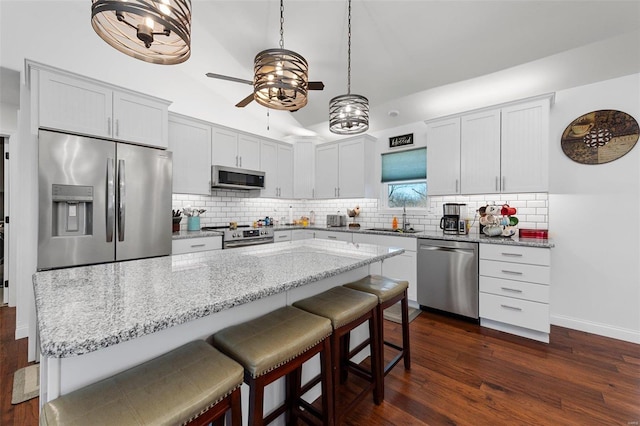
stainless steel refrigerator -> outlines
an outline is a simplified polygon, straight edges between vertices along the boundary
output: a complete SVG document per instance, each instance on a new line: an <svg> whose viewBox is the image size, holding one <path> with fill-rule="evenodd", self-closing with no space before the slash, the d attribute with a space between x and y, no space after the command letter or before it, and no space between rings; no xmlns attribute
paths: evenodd
<svg viewBox="0 0 640 426"><path fill-rule="evenodd" d="M171 253L172 220L171 216L172 174L172 152L112 141L40 130L39 135L39 213L38 270L109 262L166 255Z"/></svg>

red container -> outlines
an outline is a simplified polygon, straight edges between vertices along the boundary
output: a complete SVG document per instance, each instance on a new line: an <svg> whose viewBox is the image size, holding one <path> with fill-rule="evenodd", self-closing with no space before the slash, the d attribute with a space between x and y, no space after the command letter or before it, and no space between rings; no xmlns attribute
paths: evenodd
<svg viewBox="0 0 640 426"><path fill-rule="evenodd" d="M548 230L528 229L519 229L519 237L522 238L548 239Z"/></svg>

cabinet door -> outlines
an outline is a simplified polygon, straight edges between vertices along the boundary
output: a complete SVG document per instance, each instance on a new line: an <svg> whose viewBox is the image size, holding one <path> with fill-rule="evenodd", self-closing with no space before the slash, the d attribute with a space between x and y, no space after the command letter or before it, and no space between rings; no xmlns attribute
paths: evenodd
<svg viewBox="0 0 640 426"><path fill-rule="evenodd" d="M232 167L238 167L238 133L233 131L214 127L212 130L212 139L213 137L211 164Z"/></svg>
<svg viewBox="0 0 640 426"><path fill-rule="evenodd" d="M84 80L72 78L40 69L39 88L39 126L42 127L107 138L111 138L112 104L112 90L102 86L93 84Z"/></svg>
<svg viewBox="0 0 640 426"><path fill-rule="evenodd" d="M293 147L289 145L277 144L277 172L278 194L279 197L288 198L293 198Z"/></svg>
<svg viewBox="0 0 640 426"><path fill-rule="evenodd" d="M162 148L167 148L168 144L168 104L153 99L124 92L114 92L113 105L113 137L118 140L137 143Z"/></svg>
<svg viewBox="0 0 640 426"><path fill-rule="evenodd" d="M473 194L496 193L500 191L500 110L489 110L473 114L462 116L461 121L461 194Z"/></svg>
<svg viewBox="0 0 640 426"><path fill-rule="evenodd" d="M203 123L180 117L169 117L169 148L173 153L173 193L180 193L210 195L211 167L211 127Z"/></svg>
<svg viewBox="0 0 640 426"><path fill-rule="evenodd" d="M427 124L427 182L429 195L439 195L460 194L460 117L455 118L433 122Z"/></svg>
<svg viewBox="0 0 640 426"><path fill-rule="evenodd" d="M292 231L290 230L281 230L277 231L274 231L274 242L280 242L291 241L292 239Z"/></svg>
<svg viewBox="0 0 640 426"><path fill-rule="evenodd" d="M238 140L238 161L239 159L238 167L251 170L260 170L260 139L246 135L240 134Z"/></svg>
<svg viewBox="0 0 640 426"><path fill-rule="evenodd" d="M315 188L315 198L336 198L338 186L338 146L335 144L324 146L316 146Z"/></svg>
<svg viewBox="0 0 640 426"><path fill-rule="evenodd" d="M294 170L293 187L293 197L300 199L312 199L314 196L314 190L315 150L313 142L305 141L296 141L294 147L294 159L293 166Z"/></svg>
<svg viewBox="0 0 640 426"><path fill-rule="evenodd" d="M298 240L309 239L314 238L314 232L313 230L301 229L296 229L292 230L292 240L296 241Z"/></svg>
<svg viewBox="0 0 640 426"><path fill-rule="evenodd" d="M546 192L548 188L548 129L550 100L548 98L502 108L501 169L502 173L501 188L502 192Z"/></svg>
<svg viewBox="0 0 640 426"><path fill-rule="evenodd" d="M397 255L384 260L382 263L382 275L391 278L408 281L409 284L408 293L409 300L417 301L417 255L415 251L405 251L403 254Z"/></svg>
<svg viewBox="0 0 640 426"><path fill-rule="evenodd" d="M275 142L267 141L262 141L260 145L260 170L265 172L265 188L261 190L261 197L274 198L278 196L278 162L277 145Z"/></svg>
<svg viewBox="0 0 640 426"><path fill-rule="evenodd" d="M323 231L319 230L314 232L314 237L318 239L326 239L336 241L352 242L352 232L328 231Z"/></svg>
<svg viewBox="0 0 640 426"><path fill-rule="evenodd" d="M360 198L365 196L365 172L364 149L364 140L355 140L357 141L342 142L338 145L339 149L338 162L338 198ZM371 163L368 167L374 167Z"/></svg>

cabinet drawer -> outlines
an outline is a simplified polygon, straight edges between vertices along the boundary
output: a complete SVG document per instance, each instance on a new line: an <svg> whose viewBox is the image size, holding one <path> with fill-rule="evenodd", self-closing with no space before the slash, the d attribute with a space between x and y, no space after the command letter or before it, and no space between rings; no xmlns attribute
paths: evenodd
<svg viewBox="0 0 640 426"><path fill-rule="evenodd" d="M274 242L278 242L291 241L292 239L292 233L291 229L286 231L275 231L274 234Z"/></svg>
<svg viewBox="0 0 640 426"><path fill-rule="evenodd" d="M403 248L408 251L417 251L417 238L408 237L392 236L359 233L353 232L353 243L363 243L372 244L390 247L398 247Z"/></svg>
<svg viewBox="0 0 640 426"><path fill-rule="evenodd" d="M527 247L519 246L492 244L480 244L480 259L494 260L508 262L522 263L549 266L550 264L550 249L546 248Z"/></svg>
<svg viewBox="0 0 640 426"><path fill-rule="evenodd" d="M480 260L479 265L479 275L500 278L509 280L522 281L548 285L550 284L550 268L546 266L531 265L487 260Z"/></svg>
<svg viewBox="0 0 640 426"><path fill-rule="evenodd" d="M337 241L341 241L352 242L352 233L348 232L333 231L323 231L317 230L319 231L315 231L315 238L322 239L327 239Z"/></svg>
<svg viewBox="0 0 640 426"><path fill-rule="evenodd" d="M517 299L491 294L481 292L479 296L479 311L480 317L508 324L548 333L550 332L549 311L549 305L547 304Z"/></svg>
<svg viewBox="0 0 640 426"><path fill-rule="evenodd" d="M549 296L550 290L549 286L545 285L516 281L484 276L481 276L479 280L479 290L482 292L520 299L543 303L549 303Z"/></svg>
<svg viewBox="0 0 640 426"><path fill-rule="evenodd" d="M216 236L214 237L189 238L172 241L172 255L212 250L217 250L222 248L222 236Z"/></svg>

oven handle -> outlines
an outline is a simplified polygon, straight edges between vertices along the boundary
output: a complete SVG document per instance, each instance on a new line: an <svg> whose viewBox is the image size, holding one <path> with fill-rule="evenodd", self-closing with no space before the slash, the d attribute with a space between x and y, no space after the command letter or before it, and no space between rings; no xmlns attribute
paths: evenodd
<svg viewBox="0 0 640 426"><path fill-rule="evenodd" d="M274 237L268 237L270 238L255 239L244 241L232 241L224 243L224 248L234 248L250 246L257 245L274 243Z"/></svg>

